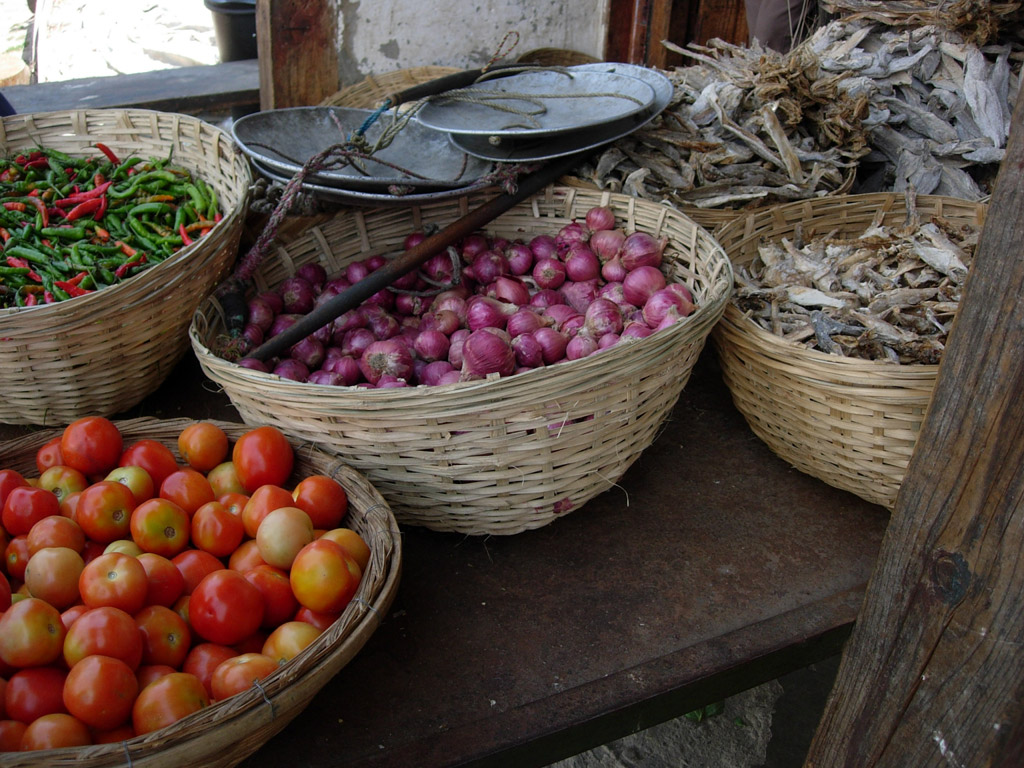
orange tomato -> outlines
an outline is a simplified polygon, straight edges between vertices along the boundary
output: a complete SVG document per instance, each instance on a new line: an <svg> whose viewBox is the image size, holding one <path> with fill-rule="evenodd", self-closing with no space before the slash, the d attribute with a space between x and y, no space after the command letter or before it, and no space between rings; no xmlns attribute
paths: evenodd
<svg viewBox="0 0 1024 768"><path fill-rule="evenodd" d="M183 459L190 467L204 473L208 472L224 461L228 455L229 441L225 432L218 426L209 422L196 422L184 428L178 436L177 440L178 450Z"/></svg>

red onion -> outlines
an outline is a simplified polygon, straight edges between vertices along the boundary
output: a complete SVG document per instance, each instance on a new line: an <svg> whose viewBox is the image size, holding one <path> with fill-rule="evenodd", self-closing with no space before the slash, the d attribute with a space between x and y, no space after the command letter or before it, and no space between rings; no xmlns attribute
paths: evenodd
<svg viewBox="0 0 1024 768"><path fill-rule="evenodd" d="M321 265L317 263L307 263L300 266L296 269L296 276L306 279L314 288L318 289L324 286L327 281L327 273L325 268Z"/></svg>
<svg viewBox="0 0 1024 768"><path fill-rule="evenodd" d="M663 252L668 242L667 238L658 239L647 233L638 231L627 236L622 245L620 257L625 268L630 272L640 266L648 266L657 267L661 265Z"/></svg>
<svg viewBox="0 0 1024 768"><path fill-rule="evenodd" d="M439 379L437 383L438 386L459 383L462 379L461 371L457 370L452 370L452 371L444 373Z"/></svg>
<svg viewBox="0 0 1024 768"><path fill-rule="evenodd" d="M415 337L413 345L416 354L423 360L429 363L439 360L447 360L450 344L449 337L439 331L433 330L425 330L419 332Z"/></svg>
<svg viewBox="0 0 1024 768"><path fill-rule="evenodd" d="M500 276L486 288L486 294L505 302L518 306L522 306L528 304L530 300L530 291L526 284L516 277Z"/></svg>
<svg viewBox="0 0 1024 768"><path fill-rule="evenodd" d="M428 309L432 301L431 297L418 296L410 294L399 293L394 295L394 311L401 315L410 316L420 316Z"/></svg>
<svg viewBox="0 0 1024 768"><path fill-rule="evenodd" d="M633 321L627 322L620 336L624 339L636 339L645 338L650 335L655 331L643 322Z"/></svg>
<svg viewBox="0 0 1024 768"><path fill-rule="evenodd" d="M557 289L564 284L566 277L566 269L564 263L553 257L543 257L536 260L531 274L539 289Z"/></svg>
<svg viewBox="0 0 1024 768"><path fill-rule="evenodd" d="M572 318L581 316L581 313L567 304L556 304L546 307L543 311L543 315L551 320L553 326L556 330L560 330L565 323Z"/></svg>
<svg viewBox="0 0 1024 768"><path fill-rule="evenodd" d="M590 355L597 351L598 347L597 340L590 333L580 332L570 339L566 347L566 359L573 360L581 359Z"/></svg>
<svg viewBox="0 0 1024 768"><path fill-rule="evenodd" d="M266 333L266 337L272 337L281 333L296 323L303 315L292 313L278 314L274 319L272 324Z"/></svg>
<svg viewBox="0 0 1024 768"><path fill-rule="evenodd" d="M449 336L462 325L456 313L447 309L442 309L438 311L428 312L421 317L420 330L435 330Z"/></svg>
<svg viewBox="0 0 1024 768"><path fill-rule="evenodd" d="M362 308L367 321L367 326L377 340L385 340L398 335L401 330L399 321L385 309L377 305L363 303Z"/></svg>
<svg viewBox="0 0 1024 768"><path fill-rule="evenodd" d="M383 267L387 262L386 257L380 254L371 256L364 260L368 270L373 272Z"/></svg>
<svg viewBox="0 0 1024 768"><path fill-rule="evenodd" d="M669 283L665 288L679 295L683 301L683 306L680 310L680 314L684 316L689 315L695 307L695 305L692 293L687 286L681 283Z"/></svg>
<svg viewBox="0 0 1024 768"><path fill-rule="evenodd" d="M400 329L400 335L414 337L419 334L421 323L421 318L416 316L403 316L399 319Z"/></svg>
<svg viewBox="0 0 1024 768"><path fill-rule="evenodd" d="M663 274L656 268L652 266L640 266L630 271L623 281L623 290L626 301L638 307L642 307L653 293L665 287L666 280Z"/></svg>
<svg viewBox="0 0 1024 768"><path fill-rule="evenodd" d="M437 385L445 374L455 371L458 376L458 373L449 361L445 360L439 360L428 363L424 368L420 377L420 382L425 385Z"/></svg>
<svg viewBox="0 0 1024 768"><path fill-rule="evenodd" d="M628 302L625 298L624 288L621 282L607 282L598 289L598 297L608 299L616 303L620 308L624 314L634 311L636 307Z"/></svg>
<svg viewBox="0 0 1024 768"><path fill-rule="evenodd" d="M539 289L532 294L529 304L529 306L541 309L557 304L565 304L564 298L556 289Z"/></svg>
<svg viewBox="0 0 1024 768"><path fill-rule="evenodd" d="M454 313L458 317L460 325L466 321L466 298L459 294L458 290L448 290L436 295L431 305L431 311L437 313L443 310L448 310Z"/></svg>
<svg viewBox="0 0 1024 768"><path fill-rule="evenodd" d="M615 225L615 215L611 208L606 206L594 206L585 214L585 223L587 227L591 232L604 231L613 229Z"/></svg>
<svg viewBox="0 0 1024 768"><path fill-rule="evenodd" d="M567 282L559 289L565 299L567 304L574 308L582 314L597 296L597 285L598 281L596 279L576 282Z"/></svg>
<svg viewBox="0 0 1024 768"><path fill-rule="evenodd" d="M351 356L357 359L361 356L364 350L372 343L377 340L372 331L367 328L356 328L344 333L341 341L340 348L343 354Z"/></svg>
<svg viewBox="0 0 1024 768"><path fill-rule="evenodd" d="M601 272L601 264L596 254L585 242L571 245L564 258L566 276L570 281L580 282L599 279Z"/></svg>
<svg viewBox="0 0 1024 768"><path fill-rule="evenodd" d="M578 313L564 322L559 330L569 338L570 338L576 335L578 331L585 327L585 316Z"/></svg>
<svg viewBox="0 0 1024 768"><path fill-rule="evenodd" d="M601 350L611 347L618 343L620 339L620 335L616 333L607 333L598 338L598 349Z"/></svg>
<svg viewBox="0 0 1024 768"><path fill-rule="evenodd" d="M460 245L460 252L464 260L468 263L474 262L477 255L487 250L490 246L487 237L481 233L471 233L463 238Z"/></svg>
<svg viewBox="0 0 1024 768"><path fill-rule="evenodd" d="M526 368L536 368L544 365L543 356L543 349L539 341L534 337L532 333L525 333L513 338L512 343L513 350L515 354L517 365Z"/></svg>
<svg viewBox="0 0 1024 768"><path fill-rule="evenodd" d="M311 372L306 380L306 383L330 386L341 386L345 385L343 378L340 374L330 371L321 369Z"/></svg>
<svg viewBox="0 0 1024 768"><path fill-rule="evenodd" d="M683 316L684 300L679 294L666 288L654 292L643 306L643 319L651 328L657 328L672 309L679 317Z"/></svg>
<svg viewBox="0 0 1024 768"><path fill-rule="evenodd" d="M465 340L462 351L463 357L462 373L465 378L481 378L494 373L504 376L510 376L515 371L516 359L510 341L504 332L495 332L493 328L482 328L472 332Z"/></svg>
<svg viewBox="0 0 1024 768"><path fill-rule="evenodd" d="M403 249L408 250L418 245L426 238L426 233L422 231L413 231L407 235L403 241Z"/></svg>
<svg viewBox="0 0 1024 768"><path fill-rule="evenodd" d="M259 326L251 322L247 322L242 328L241 337L247 341L254 348L260 346L263 342L265 338L265 333Z"/></svg>
<svg viewBox="0 0 1024 768"><path fill-rule="evenodd" d="M375 341L366 347L359 359L359 366L366 380L375 386L383 375L388 374L397 378L406 378L413 372L413 358L409 347L401 341L393 338L379 341Z"/></svg>
<svg viewBox="0 0 1024 768"><path fill-rule="evenodd" d="M284 312L284 299L281 298L281 294L276 291L264 291L255 297L262 300L268 303L276 316Z"/></svg>
<svg viewBox="0 0 1024 768"><path fill-rule="evenodd" d="M416 290L420 279L416 271L411 271L404 274L392 281L391 286L392 288L404 290Z"/></svg>
<svg viewBox="0 0 1024 768"><path fill-rule="evenodd" d="M248 322L252 323L256 325L265 332L271 327L277 314L269 301L263 297L257 296L248 301Z"/></svg>
<svg viewBox="0 0 1024 768"><path fill-rule="evenodd" d="M421 268L423 274L428 278L436 283L442 284L451 282L454 273L453 270L452 258L447 251L443 251L427 259Z"/></svg>
<svg viewBox="0 0 1024 768"><path fill-rule="evenodd" d="M523 307L510 316L507 321L506 330L513 339L525 333L531 333L541 327L550 324L550 319L542 316L535 310L527 307Z"/></svg>
<svg viewBox="0 0 1024 768"><path fill-rule="evenodd" d="M514 275L524 275L531 272L534 262L534 255L529 246L521 241L517 241L509 244L505 250L505 255L508 262L510 272Z"/></svg>
<svg viewBox="0 0 1024 768"><path fill-rule="evenodd" d="M366 317L361 308L357 307L344 313L333 321L332 326L332 337L333 343L340 346L343 337L345 333L356 328L365 328L367 325Z"/></svg>
<svg viewBox="0 0 1024 768"><path fill-rule="evenodd" d="M364 260L350 263L346 266L344 276L347 281L352 285L354 285L362 280L369 274L370 270Z"/></svg>
<svg viewBox="0 0 1024 768"><path fill-rule="evenodd" d="M607 230L599 230L592 235L589 241L590 246L603 264L619 256L626 237L625 233L621 230L617 229L609 229Z"/></svg>
<svg viewBox="0 0 1024 768"><path fill-rule="evenodd" d="M403 388L409 386L406 379L388 374L385 374L381 376L376 385L377 389L394 388Z"/></svg>
<svg viewBox="0 0 1024 768"><path fill-rule="evenodd" d="M324 290L329 288L339 293L348 288L351 287L351 283L343 276L337 276L327 281L324 285Z"/></svg>
<svg viewBox="0 0 1024 768"><path fill-rule="evenodd" d="M551 365L565 358L565 352L568 341L567 337L553 328L545 327L538 329L532 333L533 338L540 344L542 352L542 359L546 365Z"/></svg>
<svg viewBox="0 0 1024 768"><path fill-rule="evenodd" d="M362 373L356 359L350 355L340 355L328 360L326 360L321 369L330 371L338 375L344 385L351 386L362 380ZM331 348L327 351L329 355L331 349L339 349L337 348Z"/></svg>
<svg viewBox="0 0 1024 768"><path fill-rule="evenodd" d="M362 306L372 305L376 305L389 311L394 309L396 294L385 287L364 300Z"/></svg>
<svg viewBox="0 0 1024 768"><path fill-rule="evenodd" d="M300 361L311 371L319 368L323 361L325 356L325 347L321 342L311 336L307 336L290 347L289 352L290 357Z"/></svg>
<svg viewBox="0 0 1024 768"><path fill-rule="evenodd" d="M607 333L619 334L623 328L623 320L621 311L618 305L609 299L597 298L587 307L585 314L585 326L588 332L598 339Z"/></svg>
<svg viewBox="0 0 1024 768"><path fill-rule="evenodd" d="M534 255L535 260L557 256L557 248L554 236L547 234L541 234L532 238L529 242L529 246Z"/></svg>
<svg viewBox="0 0 1024 768"><path fill-rule="evenodd" d="M517 306L486 296L473 296L467 302L467 312L466 325L472 331L488 327L505 329L508 317L517 310Z"/></svg>
<svg viewBox="0 0 1024 768"><path fill-rule="evenodd" d="M286 313L306 314L314 307L315 291L312 284L304 278L297 276L292 276L284 280L280 285L279 290Z"/></svg>
<svg viewBox="0 0 1024 768"><path fill-rule="evenodd" d="M589 237L589 232L585 225L576 221L572 221L561 228L555 236L556 247L559 254L565 254L571 246L577 243L585 243Z"/></svg>
<svg viewBox="0 0 1024 768"><path fill-rule="evenodd" d="M274 367L272 372L282 378L302 382L306 381L310 373L308 367L300 361L292 358L285 358Z"/></svg>
<svg viewBox="0 0 1024 768"><path fill-rule="evenodd" d="M461 369L463 362L463 346L471 331L465 328L461 328L451 334L448 360L453 367L457 369Z"/></svg>
<svg viewBox="0 0 1024 768"><path fill-rule="evenodd" d="M494 250L486 250L476 255L470 266L465 270L478 284L487 285L495 281L499 276L508 275L510 271L507 259L502 253Z"/></svg>
<svg viewBox="0 0 1024 768"><path fill-rule="evenodd" d="M659 331L669 327L674 324L684 319L684 318L675 307L670 307L655 329L655 331Z"/></svg>
<svg viewBox="0 0 1024 768"><path fill-rule="evenodd" d="M270 372L270 367L264 362L255 358L246 357L239 360L237 364L242 367L266 373Z"/></svg>

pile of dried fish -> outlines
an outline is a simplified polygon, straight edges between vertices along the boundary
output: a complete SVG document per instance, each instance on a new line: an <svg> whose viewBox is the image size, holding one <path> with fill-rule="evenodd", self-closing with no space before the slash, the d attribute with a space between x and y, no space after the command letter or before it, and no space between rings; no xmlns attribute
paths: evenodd
<svg viewBox="0 0 1024 768"><path fill-rule="evenodd" d="M862 20L835 21L819 29L798 48L819 61L822 72L844 76L838 87L850 96L864 96L870 103L869 113L861 125L867 130L871 152L864 158L856 192L916 190L918 194L938 194L978 201L988 194L1005 152L1013 106L1020 82L1021 57L1011 44L979 46L943 26L933 25L910 28L895 28Z"/></svg>
<svg viewBox="0 0 1024 768"><path fill-rule="evenodd" d="M849 20L866 20L893 26L913 27L924 26L939 26L958 32L975 44L984 45L996 39L1002 31L1012 32L1015 26L1019 26L1021 2L992 3L987 0L949 0L939 3L929 0L902 0L883 2L876 0L822 0L821 7L825 12Z"/></svg>
<svg viewBox="0 0 1024 768"><path fill-rule="evenodd" d="M824 236L802 243L798 229L792 239L758 244L758 256L749 267L736 268L734 301L740 309L765 329L781 337L830 354L908 364L936 364L940 361L980 233L977 228L934 217L922 223L912 196L908 195L908 218L902 226L882 226L877 218L859 237Z"/></svg>

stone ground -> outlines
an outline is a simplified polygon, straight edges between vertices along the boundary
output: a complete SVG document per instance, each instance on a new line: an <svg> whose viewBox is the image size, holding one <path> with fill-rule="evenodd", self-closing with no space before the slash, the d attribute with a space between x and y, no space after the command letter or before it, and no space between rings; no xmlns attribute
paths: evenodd
<svg viewBox="0 0 1024 768"><path fill-rule="evenodd" d="M181 66L212 64L219 60L211 13L200 0L146 0L130 3L113 0L38 0L34 16L26 0L0 0L0 18L7 23L0 30L0 53L21 53L34 68L37 83L149 71ZM800 768L835 674L836 660L830 660L744 692L723 702L723 711L700 721L682 717L555 764L550 768Z"/></svg>

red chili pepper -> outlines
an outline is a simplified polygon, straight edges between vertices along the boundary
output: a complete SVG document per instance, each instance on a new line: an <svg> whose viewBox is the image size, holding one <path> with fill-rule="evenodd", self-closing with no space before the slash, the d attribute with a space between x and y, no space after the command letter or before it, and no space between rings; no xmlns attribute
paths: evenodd
<svg viewBox="0 0 1024 768"><path fill-rule="evenodd" d="M48 290L44 290L43 296L44 298L44 303L50 304L56 302L56 298L52 292Z"/></svg>
<svg viewBox="0 0 1024 768"><path fill-rule="evenodd" d="M105 177L100 173L95 173L92 180L94 187L97 187L104 183L105 183Z"/></svg>
<svg viewBox="0 0 1024 768"><path fill-rule="evenodd" d="M28 293L25 298L25 306L35 306L37 302L36 297L34 293Z"/></svg>
<svg viewBox="0 0 1024 768"><path fill-rule="evenodd" d="M45 204L41 200L36 197L31 196L27 199L35 206L41 217L42 225L44 228L49 226L49 213Z"/></svg>
<svg viewBox="0 0 1024 768"><path fill-rule="evenodd" d="M94 229L95 234L100 240L105 241L110 240L110 235L109 231L100 226L97 225Z"/></svg>
<svg viewBox="0 0 1024 768"><path fill-rule="evenodd" d="M40 157L29 161L23 164L24 169L49 169L49 160L45 157Z"/></svg>
<svg viewBox="0 0 1024 768"><path fill-rule="evenodd" d="M120 165L120 161L115 153L103 143L97 142L94 146L102 152L106 156L109 161L115 165Z"/></svg>
<svg viewBox="0 0 1024 768"><path fill-rule="evenodd" d="M0 175L0 182L8 182L13 180L16 176L14 169L10 168L6 168Z"/></svg>
<svg viewBox="0 0 1024 768"><path fill-rule="evenodd" d="M129 269L143 264L147 262L147 256L143 253L116 268L114 273L116 277L121 278L125 277Z"/></svg>
<svg viewBox="0 0 1024 768"><path fill-rule="evenodd" d="M180 223L179 226L179 233L185 246L192 244L193 240L189 237L186 231L184 223Z"/></svg>
<svg viewBox="0 0 1024 768"><path fill-rule="evenodd" d="M89 274L83 270L68 280L66 281L70 284L75 286L79 285L84 278Z"/></svg>
<svg viewBox="0 0 1024 768"><path fill-rule="evenodd" d="M72 208L76 205L85 201L97 198L103 195L113 182L105 182L91 189L83 192L75 193L55 202L56 206L62 208Z"/></svg>
<svg viewBox="0 0 1024 768"><path fill-rule="evenodd" d="M19 268L29 269L29 272L25 275L29 278L37 282L42 282L41 278L31 267L29 263L26 259L7 255L6 260L7 265L12 267Z"/></svg>
<svg viewBox="0 0 1024 768"><path fill-rule="evenodd" d="M4 202L3 207L7 210L19 212L23 212L26 211L26 204L22 202Z"/></svg>
<svg viewBox="0 0 1024 768"><path fill-rule="evenodd" d="M5 244L11 237L10 232L5 228L0 227L0 238Z"/></svg>
<svg viewBox="0 0 1024 768"><path fill-rule="evenodd" d="M57 280L59 281L54 281L54 285L68 293L70 296L75 297L86 295L92 291L87 289L83 289L69 281Z"/></svg>
<svg viewBox="0 0 1024 768"><path fill-rule="evenodd" d="M73 221L83 216L96 212L100 207L104 198L92 198L80 203L67 212L67 221Z"/></svg>
<svg viewBox="0 0 1024 768"><path fill-rule="evenodd" d="M122 253L125 255L130 257L136 255L136 250L122 241L116 239L115 244L119 246Z"/></svg>

